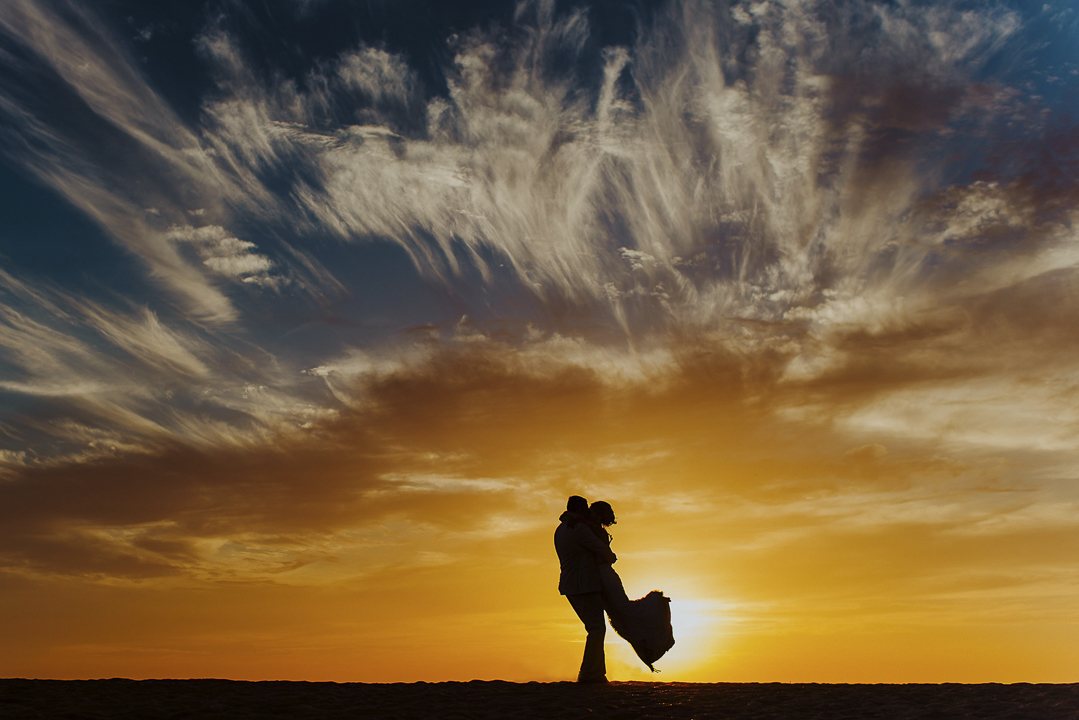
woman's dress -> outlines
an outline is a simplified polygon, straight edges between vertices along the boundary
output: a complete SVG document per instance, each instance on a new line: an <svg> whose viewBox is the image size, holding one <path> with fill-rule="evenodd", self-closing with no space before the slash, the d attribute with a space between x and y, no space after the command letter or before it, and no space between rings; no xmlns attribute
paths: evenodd
<svg viewBox="0 0 1079 720"><path fill-rule="evenodd" d="M671 624L670 601L662 592L655 590L638 600L630 600L616 571L608 564L600 563L600 576L605 608L611 625L622 638L629 642L639 657L655 673L653 664L667 652L675 643Z"/></svg>

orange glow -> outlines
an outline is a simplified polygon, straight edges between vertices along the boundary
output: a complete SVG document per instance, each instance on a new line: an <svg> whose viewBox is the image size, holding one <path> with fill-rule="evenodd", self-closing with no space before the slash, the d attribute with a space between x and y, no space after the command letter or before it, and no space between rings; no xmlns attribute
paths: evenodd
<svg viewBox="0 0 1079 720"><path fill-rule="evenodd" d="M410 404L376 404L384 451L367 439L375 426L362 417L336 421L324 431L351 443L278 454L199 454L121 459L92 466L95 493L112 493L118 504L145 482L184 482L196 476L205 492L239 492L251 472L273 491L245 498L245 533L221 523L172 561L184 572L122 576L116 570L77 575L13 569L0 576L0 615L4 638L0 675L70 678L119 676L376 681L572 678L584 635L567 602L556 593L557 567L551 536L567 494L612 501L620 520L613 529L620 573L631 597L662 588L672 600L677 646L658 664L661 680L882 682L1067 681L1079 651L1071 616L1075 580L1066 573L1076 525L1053 521L1052 504L1032 505L997 454L941 453L908 441L887 448L880 439L762 414L737 397L672 390L649 394L575 378L572 392L554 392L548 377L502 376L502 395L485 398L456 383L441 362L438 386L425 379L426 422L415 421ZM169 537L190 531L164 523L114 532L101 520L97 531L69 523L67 532L97 543L100 562L136 568L170 550ZM24 491L77 497L86 468L42 469ZM608 643L612 679L651 677L613 632ZM194 520L217 512L180 497ZM52 560L60 566L81 551L75 544ZM301 546L290 535L306 526ZM380 480L363 479L380 466Z"/></svg>
<svg viewBox="0 0 1079 720"><path fill-rule="evenodd" d="M958 510L948 506L958 489L932 490L912 477L945 485L976 471L947 461L854 452L797 463L716 457L715 448L671 438L666 450L622 445L599 460L578 456L591 482L552 480L549 492L522 497L487 480L475 481L481 493L495 493L473 517L477 498L454 477L416 479L420 499L445 492L438 504L412 503L410 522L386 520L365 536L344 532L328 535L299 563L283 560L266 540L212 555L202 578L51 578L10 572L1 577L0 610L6 642L0 661L0 675L72 678L111 676L390 681L496 679L523 681L573 678L583 642L580 624L555 589L557 565L550 539L563 498L571 489L612 500L620 519L614 530L620 571L631 597L659 587L670 595L677 643L652 677L613 632L607 641L610 677L623 680L884 682L1067 681L1077 655L1069 579L1048 571L1033 583L1022 574L1035 557L1048 564L1065 559L1067 547L1046 542L1067 537L1051 527L1019 527L1002 535L933 528ZM649 476L671 478L659 496L637 490ZM744 477L772 478L762 491L747 494ZM727 450L747 453L746 435L735 434ZM505 460L507 474L520 479L527 466ZM719 476L737 492L719 493L710 479ZM705 466L715 460L705 484L690 468ZM532 430L528 426L515 435L516 448ZM487 448L488 435L472 435Z"/></svg>

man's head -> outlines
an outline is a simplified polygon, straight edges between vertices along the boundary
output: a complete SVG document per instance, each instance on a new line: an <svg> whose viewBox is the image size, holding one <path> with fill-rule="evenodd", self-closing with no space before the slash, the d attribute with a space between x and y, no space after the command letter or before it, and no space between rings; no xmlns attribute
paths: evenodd
<svg viewBox="0 0 1079 720"><path fill-rule="evenodd" d="M587 514L589 510L589 506L587 500L580 496L574 496L569 497L567 504L567 511Z"/></svg>

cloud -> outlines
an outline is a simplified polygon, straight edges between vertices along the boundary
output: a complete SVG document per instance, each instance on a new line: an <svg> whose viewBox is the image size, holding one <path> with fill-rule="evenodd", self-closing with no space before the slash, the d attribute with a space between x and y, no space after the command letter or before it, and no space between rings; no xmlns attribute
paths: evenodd
<svg viewBox="0 0 1079 720"><path fill-rule="evenodd" d="M399 58L373 47L348 51L299 82L262 82L224 29L213 27L199 42L218 71L220 95L206 106L207 140L255 197L288 165L290 210L311 232L330 231L345 240L398 242L421 272L451 285L472 269L492 283L494 259L512 269L518 281L552 303L563 297L610 315L629 335L679 322L709 323L720 317L773 318L814 306L822 290L857 293L887 283L892 294L917 294L916 275L936 261L932 246L995 211L969 200L939 217L925 217L924 188L933 182L932 157L941 138L978 118L983 133L999 118L1014 119L1016 90L975 80L980 71L1020 30L1016 14L993 6L977 12L947 5L928 10L854 2L831 14L823 5L733 7L734 26L723 9L691 1L669 5L631 48L605 48L598 87L590 84L587 17L577 12L558 17L549 3L523 3L515 16L519 25L502 33L473 32L458 39L447 97L424 97L415 74ZM984 194L978 183L941 192ZM651 262L623 262L630 252Z"/></svg>
<svg viewBox="0 0 1079 720"><path fill-rule="evenodd" d="M550 304L567 302L605 314L631 337L689 322L706 326L730 317L770 319L813 311L825 291L854 296L875 288L916 300L945 246L958 266L971 258L960 237L1048 235L1067 225L1073 173L1061 164L1051 184L1033 174L953 185L925 197L946 166L937 149L958 131L981 133L1004 148L1001 124L1026 111L1021 90L978 79L989 60L1012 44L1022 28L1015 13L994 5L977 11L946 3L929 9L870 3L714 6L698 2L671 3L629 48L591 49L586 14L557 15L549 1L521 4L513 27L457 37L446 96L432 95L402 58L382 49L361 46L317 65L302 81L255 71L222 17L196 43L218 81L197 128L185 128L146 84L115 40L89 15L16 2L4 17L9 36L34 58L28 66L66 79L84 109L84 128L67 127L28 101L17 82L8 83L7 104L27 148L15 154L151 264L154 275L183 295L201 317L235 322L238 309L211 279L242 276L248 284L280 287L280 277L319 297L342 287L300 243L327 231L347 241L388 241L402 246L420 272L451 287L476 272L484 283L496 283L504 265L516 281ZM300 228L302 237L253 248L223 245L237 221ZM175 242L188 214L198 209L221 237L186 257ZM88 153L94 134L127 144L140 161L118 165ZM1008 258L979 257L989 266Z"/></svg>
<svg viewBox="0 0 1079 720"><path fill-rule="evenodd" d="M990 517L1011 517L1012 495L980 488L1020 489L1020 479L993 459L969 453L967 432L943 427L928 438L874 425L872 412L894 420L904 415L883 405L897 393L917 391L922 378L875 385L875 392L843 409L841 387L820 398L819 384L783 389L781 356L743 356L719 345L694 344L621 373L600 372L579 342L576 362L561 338L538 339L522 351L481 336L465 335L424 346L410 360L323 368L321 376L350 386L349 405L300 429L283 428L259 443L158 444L156 448L17 468L1 487L5 534L0 541L8 566L28 572L88 573L128 577L176 572L196 577L274 573L301 558L360 554L356 572L374 557L362 549L373 542L381 562L407 562L409 542L386 540L389 526L451 538L470 533L504 535L523 531L511 521L499 529L498 518L516 518L529 528L535 514L576 488L612 496L633 513L669 496L691 496L697 512L717 512L716 508L756 508L760 519L745 537L764 541L771 527L790 533L844 532L846 524L861 532L913 521L935 528L975 532ZM845 422L821 423L783 411L803 407L808 396ZM1066 449L1025 443L1016 448L1048 453L1029 468ZM1012 451L988 437L994 456ZM943 501L955 504L957 514L938 514ZM939 392L925 396L927 404L942 408ZM1052 399L1039 395L1028 400L1045 408Z"/></svg>
<svg viewBox="0 0 1079 720"><path fill-rule="evenodd" d="M146 306L117 303L99 303L38 281L35 285L0 270L0 294L5 300L0 312L0 356L6 371L0 389L12 396L32 399L21 404L22 412L11 417L10 441L32 452L17 454L18 463L48 463L63 458L73 462L104 453L135 452L173 441L226 446L260 439L271 426L277 434L281 421L295 427L324 413L300 387L304 378L297 372L293 380L264 351L251 357L251 347L168 311L164 316Z"/></svg>
<svg viewBox="0 0 1079 720"><path fill-rule="evenodd" d="M146 262L152 277L176 294L195 317L219 323L237 319L235 304L211 280L217 274L236 275L237 265L221 260L191 264L168 238L170 226L183 226L190 213L202 213L207 220L228 221L235 207L260 209L272 204L271 195L262 187L232 176L201 137L199 129L187 127L147 82L122 42L90 11L72 4L54 4L17 0L0 10L1 51L10 61L10 71L0 76L0 107L8 126L0 136L0 149L102 227L113 240ZM298 287L318 293L303 265L318 275L326 272L307 257L297 269ZM284 255L275 263L287 268L297 259L284 242L277 243ZM269 275L250 273L248 283L266 284Z"/></svg>
<svg viewBox="0 0 1079 720"><path fill-rule="evenodd" d="M276 288L283 279L268 274L274 264L267 258L255 252L256 244L228 236L227 230L220 226L205 226L197 228L190 226L173 226L167 233L168 239L176 243L186 243L194 247L203 264L216 273L228 278L265 287Z"/></svg>

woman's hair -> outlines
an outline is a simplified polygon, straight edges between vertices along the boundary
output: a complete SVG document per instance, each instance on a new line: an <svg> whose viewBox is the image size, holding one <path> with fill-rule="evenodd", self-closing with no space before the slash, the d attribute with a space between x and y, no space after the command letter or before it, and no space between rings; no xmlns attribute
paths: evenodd
<svg viewBox="0 0 1079 720"><path fill-rule="evenodd" d="M604 501L596 501L591 504L590 509L594 511L599 519L602 526L607 527L616 524L616 517L610 504Z"/></svg>

